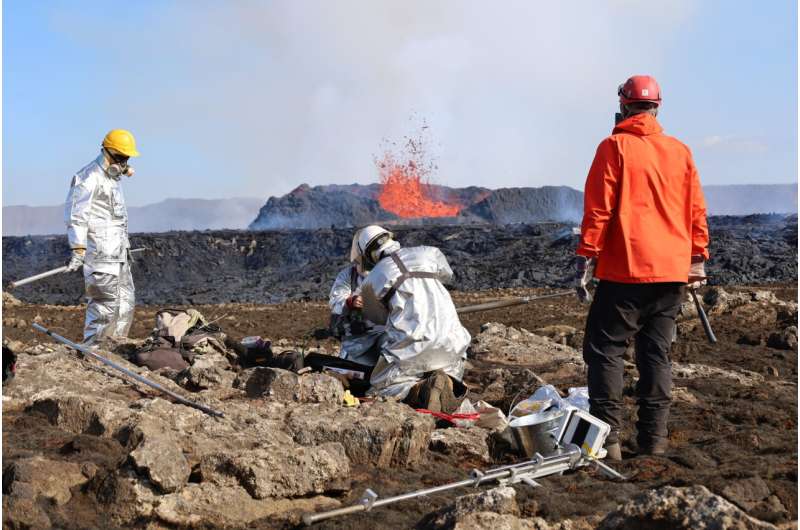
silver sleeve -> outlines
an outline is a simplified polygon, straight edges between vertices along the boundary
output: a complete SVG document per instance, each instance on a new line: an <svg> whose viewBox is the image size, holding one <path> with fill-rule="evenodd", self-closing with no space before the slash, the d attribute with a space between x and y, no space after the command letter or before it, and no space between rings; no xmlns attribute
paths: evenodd
<svg viewBox="0 0 800 530"><path fill-rule="evenodd" d="M332 313L342 315L347 298L352 294L350 282L351 274L351 269L348 267L339 272L332 286L329 297L329 305Z"/></svg>
<svg viewBox="0 0 800 530"><path fill-rule="evenodd" d="M65 206L65 219L67 227L67 232L70 248L87 248L87 243L88 225L91 212L91 206L92 200L96 187L96 179L91 176L83 179L76 175L72 181Z"/></svg>

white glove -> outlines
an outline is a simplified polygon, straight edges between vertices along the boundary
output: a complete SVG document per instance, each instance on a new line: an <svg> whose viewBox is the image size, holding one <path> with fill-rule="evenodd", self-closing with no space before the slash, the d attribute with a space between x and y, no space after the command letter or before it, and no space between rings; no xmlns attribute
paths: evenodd
<svg viewBox="0 0 800 530"><path fill-rule="evenodd" d="M688 284L691 289L696 289L706 284L707 282L707 277L702 256L692 256L692 260L688 277Z"/></svg>
<svg viewBox="0 0 800 530"><path fill-rule="evenodd" d="M575 286L577 297L581 303L591 303L593 298L592 294L587 289L592 282L597 259L595 258L587 258L583 256L577 256L575 267Z"/></svg>
<svg viewBox="0 0 800 530"><path fill-rule="evenodd" d="M85 249L81 248L72 249L72 255L70 260L67 266L67 272L73 272L77 271L82 268L85 258Z"/></svg>

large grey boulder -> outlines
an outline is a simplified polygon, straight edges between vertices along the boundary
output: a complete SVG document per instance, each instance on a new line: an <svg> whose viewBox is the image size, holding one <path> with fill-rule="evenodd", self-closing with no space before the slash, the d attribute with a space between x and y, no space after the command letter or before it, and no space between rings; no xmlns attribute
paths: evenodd
<svg viewBox="0 0 800 530"><path fill-rule="evenodd" d="M230 364L226 358L217 353L206 353L195 357L193 363L178 374L176 380L178 384L193 391L221 387L230 387L237 375L229 370Z"/></svg>
<svg viewBox="0 0 800 530"><path fill-rule="evenodd" d="M419 414L406 405L392 401L379 401L371 404L363 404L357 408L328 407L320 405L295 408L287 413L286 428L297 443L306 446L314 446L329 442L340 442L343 446L351 462L367 465L373 465L381 468L413 466L421 462L427 450L435 422L431 416Z"/></svg>
<svg viewBox="0 0 800 530"><path fill-rule="evenodd" d="M556 530L547 523L542 518L524 519L513 515L505 514L499 514L492 512L478 512L466 516L456 522L450 527L443 527L455 530Z"/></svg>
<svg viewBox="0 0 800 530"><path fill-rule="evenodd" d="M341 443L332 442L312 447L290 447L275 445L271 447L247 451L223 452L205 455L201 460L199 469L203 482L209 482L227 486L237 484L243 488L255 499L305 496L330 491L343 491L349 489L350 464Z"/></svg>
<svg viewBox="0 0 800 530"><path fill-rule="evenodd" d="M169 493L179 490L187 483L191 470L189 464L182 451L178 441L167 426L160 422L147 418L136 425L131 436L130 442L136 448L129 454L132 462L140 472L144 473L160 492Z"/></svg>
<svg viewBox="0 0 800 530"><path fill-rule="evenodd" d="M524 518L508 514L500 514L492 512L479 512L469 514L455 522L451 529L456 530L594 530L594 526L587 522L576 522L572 520L565 520L551 523L540 517Z"/></svg>
<svg viewBox="0 0 800 530"><path fill-rule="evenodd" d="M467 461L482 464L491 462L491 458L487 438L492 434L488 430L478 427L471 427L467 428L435 429L431 434L429 448L433 451L458 457L460 461Z"/></svg>
<svg viewBox="0 0 800 530"><path fill-rule="evenodd" d="M776 526L753 518L731 503L719 496L712 493L702 485L681 488L668 486L647 491L635 497L607 515L600 523L598 530L637 530L643 528L662 528L694 530L774 530Z"/></svg>
<svg viewBox="0 0 800 530"><path fill-rule="evenodd" d="M759 476L733 481L722 490L722 496L731 501L753 516L770 521L788 518L788 511L777 496L773 494L767 483Z"/></svg>
<svg viewBox="0 0 800 530"><path fill-rule="evenodd" d="M338 501L325 497L316 497L296 499L280 499L258 500L253 498L243 489L236 487L223 487L209 483L193 484L184 487L181 491L160 497L153 511L153 515L161 522L183 528L240 528L269 517L277 517L285 520L290 524L297 525L300 521L300 514L305 512L329 510L339 506Z"/></svg>
<svg viewBox="0 0 800 530"><path fill-rule="evenodd" d="M501 528L534 528L523 526L516 526L507 519L516 519L520 512L516 500L516 491L511 487L506 486L492 489L482 492L458 497L453 503L430 514L423 519L418 526L428 529L454 529L458 524L462 528L467 528L466 524L472 524L474 528L493 528L487 523L496 524ZM472 515L487 513L493 514L480 518L484 520L479 523ZM495 516L506 516L499 519Z"/></svg>
<svg viewBox="0 0 800 530"><path fill-rule="evenodd" d="M265 398L281 402L322 403L341 404L344 393L344 389L340 381L325 374L315 373L300 375L293 372L277 368L256 367L242 371L234 383L235 387L244 390L249 397L256 398Z"/></svg>
<svg viewBox="0 0 800 530"><path fill-rule="evenodd" d="M42 501L58 506L66 505L72 499L72 490L88 482L90 473L85 472L79 464L48 459L41 456L35 456L14 461L6 466L3 472L2 482L3 490L3 528L50 528L52 523L42 507Z"/></svg>
<svg viewBox="0 0 800 530"><path fill-rule="evenodd" d="M569 369L574 372L579 373L583 365L582 355L574 348L545 336L537 335L525 329L509 327L499 323L492 322L483 325L479 334L474 338L471 349L476 358L486 361L518 365L522 364L530 366L534 369L565 370Z"/></svg>
<svg viewBox="0 0 800 530"><path fill-rule="evenodd" d="M48 459L41 456L35 456L15 461L8 465L3 474L3 491L13 496L28 496L34 499L41 497L59 506L66 504L72 497L71 489L86 483L90 479L83 471L80 464Z"/></svg>
<svg viewBox="0 0 800 530"><path fill-rule="evenodd" d="M33 395L28 410L39 412L45 415L50 423L70 432L78 434L87 434L110 437L121 427L125 424L132 414L128 407L114 400L104 400L89 392L80 393L66 389L50 388Z"/></svg>

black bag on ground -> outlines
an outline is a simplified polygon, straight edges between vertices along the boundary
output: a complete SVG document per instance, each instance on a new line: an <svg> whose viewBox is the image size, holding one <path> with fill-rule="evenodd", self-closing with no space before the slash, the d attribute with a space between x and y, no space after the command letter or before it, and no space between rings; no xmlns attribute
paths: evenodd
<svg viewBox="0 0 800 530"><path fill-rule="evenodd" d="M351 394L357 397L363 397L370 387L370 379L373 367L360 364L334 356L317 353L309 353L303 359L303 365L316 372L324 372L329 371L341 374L347 377Z"/></svg>
<svg viewBox="0 0 800 530"><path fill-rule="evenodd" d="M130 360L138 366L144 366L153 371L158 369L168 367L180 371L188 367L189 363L184 359L179 350L167 347L144 351L137 351Z"/></svg>

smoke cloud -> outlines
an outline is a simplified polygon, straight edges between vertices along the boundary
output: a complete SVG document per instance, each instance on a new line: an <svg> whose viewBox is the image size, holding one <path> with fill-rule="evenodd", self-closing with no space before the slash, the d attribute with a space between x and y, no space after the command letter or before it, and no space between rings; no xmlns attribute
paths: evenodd
<svg viewBox="0 0 800 530"><path fill-rule="evenodd" d="M610 131L616 104L615 87L632 73L661 73L665 53L676 28L692 17L693 3L687 0L667 2L476 2L412 0L401 2L350 1L220 2L147 3L142 28L122 23L98 46L96 13L58 12L56 27L93 47L107 65L134 64L137 57L144 58L98 105L128 109L124 116L143 144L138 174L159 181L159 196L206 197L283 194L300 184L367 183L379 180L373 160L383 141L413 134L423 120L430 126L438 169L431 180L442 185L502 187L565 184L581 188L597 143ZM149 200L133 190L134 204ZM192 176L173 182L169 175Z"/></svg>

